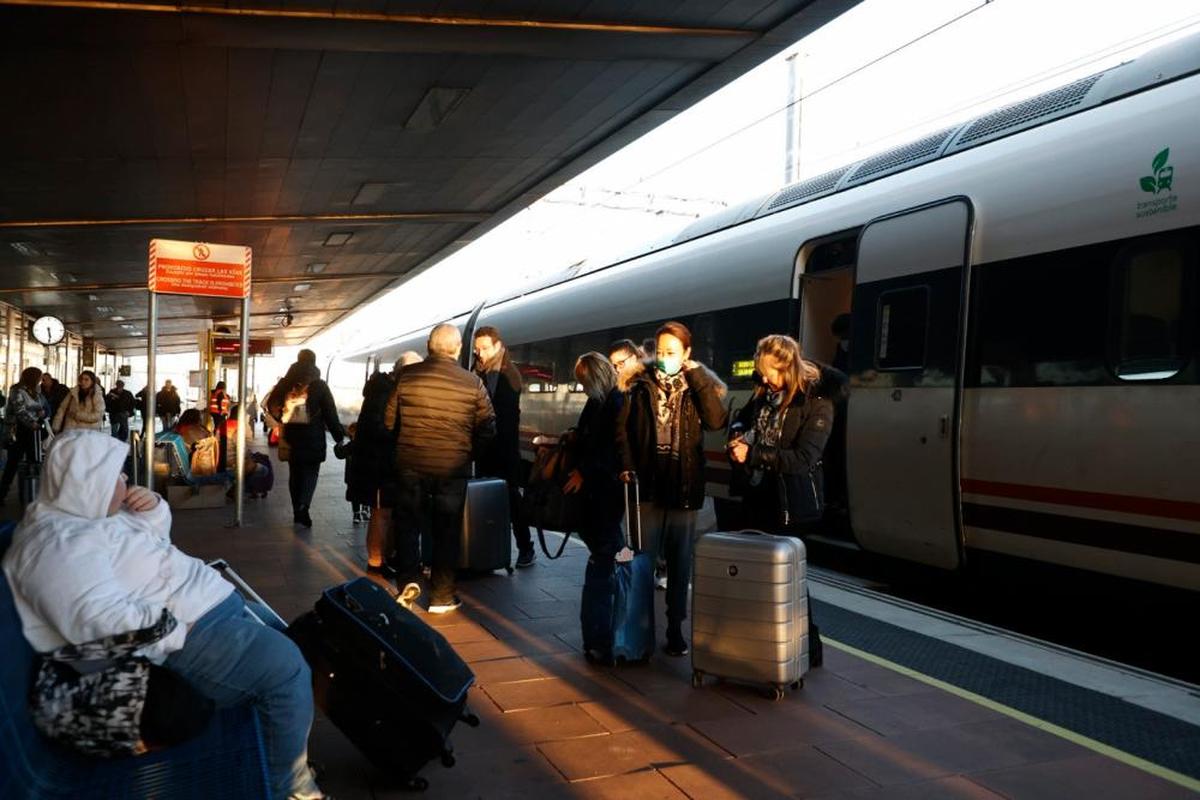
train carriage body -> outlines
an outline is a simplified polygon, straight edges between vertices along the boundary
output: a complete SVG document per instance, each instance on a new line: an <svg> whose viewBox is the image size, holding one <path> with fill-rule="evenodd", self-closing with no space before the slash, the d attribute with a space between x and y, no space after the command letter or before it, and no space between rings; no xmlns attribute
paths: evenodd
<svg viewBox="0 0 1200 800"><path fill-rule="evenodd" d="M576 356L622 338L645 341L664 319L681 319L693 329L696 355L729 382L735 409L750 396L750 363L758 337L783 330L799 336L809 356L828 362L837 348L828 326L839 313L851 313L845 464L850 523L857 544L871 551L953 570L981 550L1200 590L1200 39L1195 37L1066 87L785 190L763 201L744 221L545 288L486 305L477 322L499 328L528 383L521 407L523 436L558 432L573 424L585 399L571 372ZM708 439L710 496L728 501L728 471L720 434ZM424 328L372 349L387 363L405 349L423 350Z"/></svg>

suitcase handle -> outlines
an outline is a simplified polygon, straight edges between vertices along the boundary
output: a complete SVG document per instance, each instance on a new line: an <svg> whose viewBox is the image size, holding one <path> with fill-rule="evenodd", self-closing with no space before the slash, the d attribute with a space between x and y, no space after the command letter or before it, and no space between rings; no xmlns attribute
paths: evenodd
<svg viewBox="0 0 1200 800"><path fill-rule="evenodd" d="M632 471L628 471L622 474L623 479L626 523L626 545L636 552L640 552L642 548L642 538L640 508L640 494L639 485L636 473ZM631 491L633 495L632 514L630 499ZM636 536L633 530L636 529Z"/></svg>

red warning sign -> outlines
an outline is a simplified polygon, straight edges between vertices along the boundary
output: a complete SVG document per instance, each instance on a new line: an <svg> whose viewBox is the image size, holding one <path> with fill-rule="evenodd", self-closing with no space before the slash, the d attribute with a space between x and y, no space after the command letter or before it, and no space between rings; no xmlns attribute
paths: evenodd
<svg viewBox="0 0 1200 800"><path fill-rule="evenodd" d="M252 252L251 247L156 239L151 239L149 247L148 289L159 294L178 294L238 298L248 297L250 293Z"/></svg>

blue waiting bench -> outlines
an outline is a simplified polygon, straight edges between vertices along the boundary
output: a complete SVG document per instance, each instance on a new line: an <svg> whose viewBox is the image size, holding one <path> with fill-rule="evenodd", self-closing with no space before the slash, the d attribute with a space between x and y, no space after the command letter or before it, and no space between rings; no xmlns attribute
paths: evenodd
<svg viewBox="0 0 1200 800"><path fill-rule="evenodd" d="M9 800L64 798L104 798L108 800L163 800L227 798L253 800L270 797L263 739L256 715L249 706L218 712L205 733L185 744L141 756L108 760L87 757L70 751L41 736L33 724L26 705L36 655L23 636L20 621L7 583L0 575L0 799ZM11 542L15 522L0 522L0 559Z"/></svg>

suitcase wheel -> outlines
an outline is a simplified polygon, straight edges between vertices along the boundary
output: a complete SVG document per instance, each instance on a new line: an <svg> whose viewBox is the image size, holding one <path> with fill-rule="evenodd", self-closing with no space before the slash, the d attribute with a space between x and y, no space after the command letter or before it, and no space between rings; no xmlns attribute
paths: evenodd
<svg viewBox="0 0 1200 800"><path fill-rule="evenodd" d="M419 776L415 776L405 780L402 787L405 791L424 792L429 788L429 783L426 778Z"/></svg>
<svg viewBox="0 0 1200 800"><path fill-rule="evenodd" d="M791 689L796 690L802 689L804 685L804 680L801 678L791 684Z"/></svg>
<svg viewBox="0 0 1200 800"><path fill-rule="evenodd" d="M466 712L459 718L462 722L470 727L475 728L480 726L480 718L475 714L471 712Z"/></svg>
<svg viewBox="0 0 1200 800"><path fill-rule="evenodd" d="M693 670L691 680L692 687L697 689L703 687L704 677L704 673L699 670Z"/></svg>
<svg viewBox="0 0 1200 800"><path fill-rule="evenodd" d="M444 768L451 768L455 766L456 762L455 756L451 753L442 753L441 762Z"/></svg>
<svg viewBox="0 0 1200 800"><path fill-rule="evenodd" d="M784 698L786 691L784 685L775 685L768 691L768 695L773 701L778 702Z"/></svg>
<svg viewBox="0 0 1200 800"><path fill-rule="evenodd" d="M514 567L510 565L505 567L506 573L511 577L514 573Z"/></svg>

